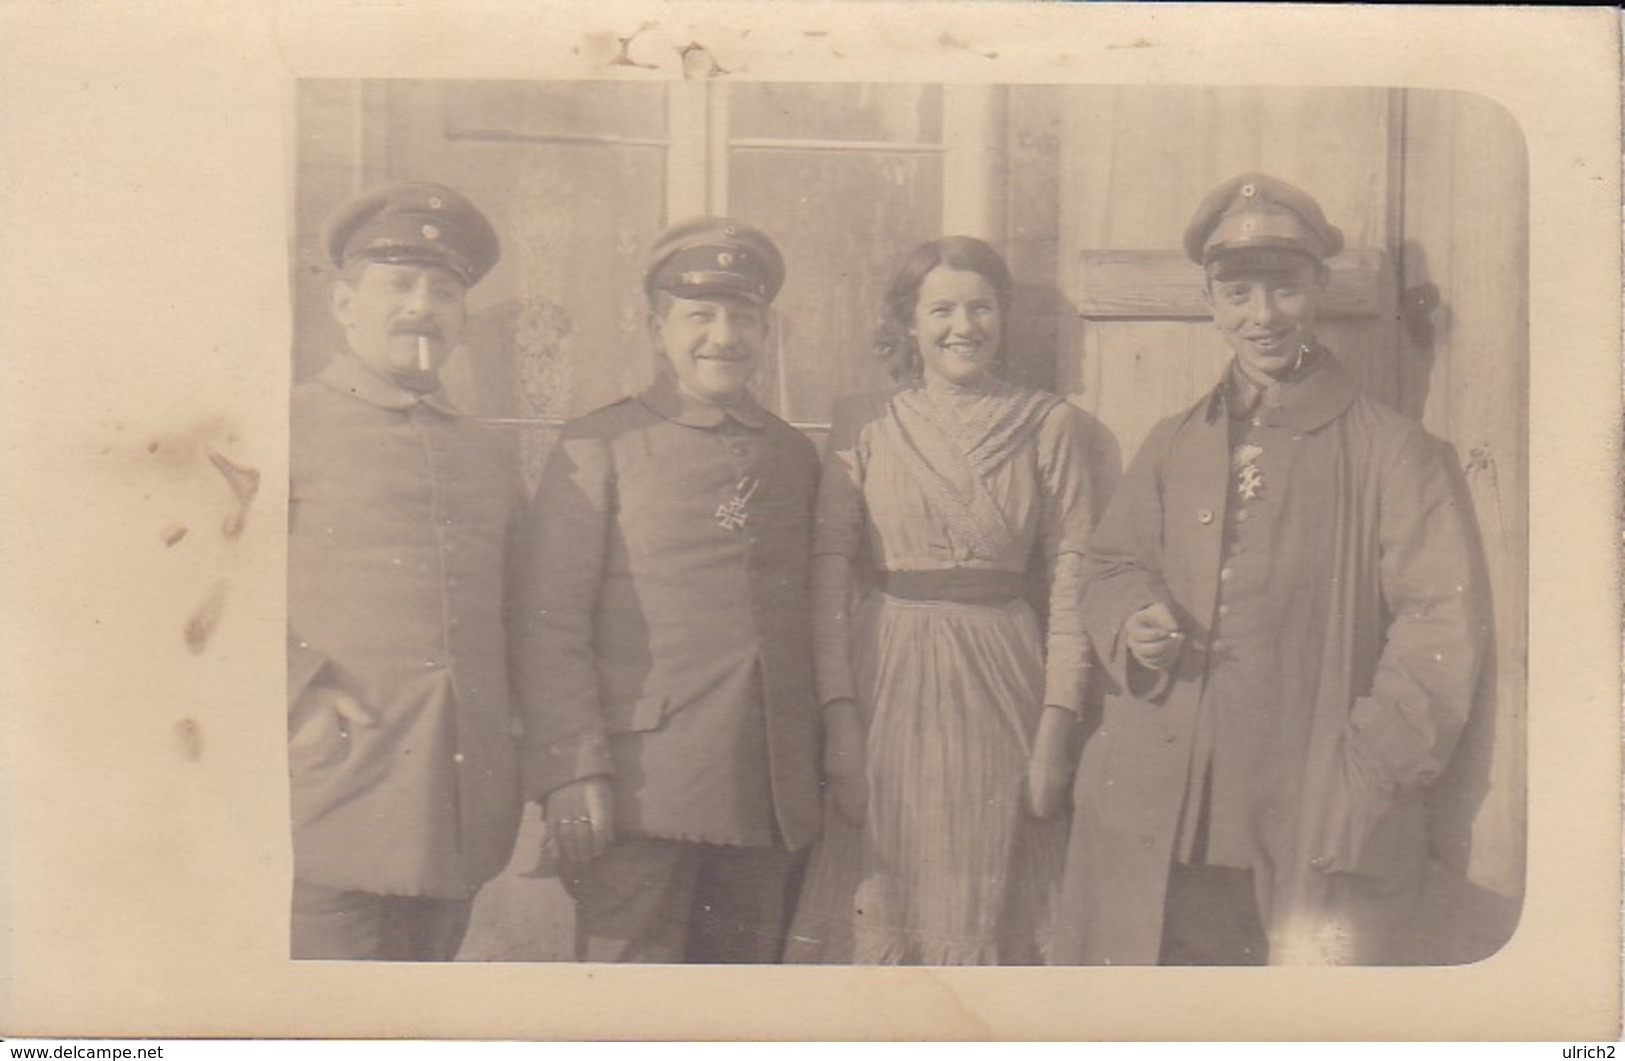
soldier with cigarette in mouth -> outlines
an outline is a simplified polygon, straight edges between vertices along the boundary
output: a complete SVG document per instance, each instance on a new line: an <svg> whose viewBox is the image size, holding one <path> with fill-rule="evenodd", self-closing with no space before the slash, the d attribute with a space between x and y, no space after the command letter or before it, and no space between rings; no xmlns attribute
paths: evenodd
<svg viewBox="0 0 1625 1061"><path fill-rule="evenodd" d="M294 958L449 960L458 952L477 890L507 864L521 809L509 700L504 602L510 526L523 501L518 468L482 427L453 410L440 389L439 373L463 333L466 292L498 262L499 241L486 216L453 188L405 182L367 191L336 211L323 230L323 246L338 271L330 304L346 346L318 376L295 387L291 401L289 581L289 746L294 848L291 949Z"/></svg>

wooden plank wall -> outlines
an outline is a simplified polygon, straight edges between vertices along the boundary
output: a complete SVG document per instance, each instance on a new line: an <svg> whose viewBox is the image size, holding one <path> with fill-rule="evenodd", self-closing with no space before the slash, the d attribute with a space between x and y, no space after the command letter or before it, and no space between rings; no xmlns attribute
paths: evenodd
<svg viewBox="0 0 1625 1061"><path fill-rule="evenodd" d="M1081 292L1084 252L1178 250L1187 220L1203 196L1221 180L1247 170L1262 169L1311 191L1342 230L1350 251L1387 250L1397 204L1390 176L1395 135L1391 92L1383 89L1279 89L1087 86L1057 89L1065 97L1059 196L1062 287ZM1228 355L1209 322L1073 318L1061 337L1057 384L1065 391L1082 391L1082 403L1114 432L1126 456L1134 453L1154 422L1186 405L1213 384ZM1330 320L1321 331L1354 374L1376 394L1392 399L1396 386L1392 318ZM1198 289L1201 272L1191 265L1188 283Z"/></svg>
<svg viewBox="0 0 1625 1061"><path fill-rule="evenodd" d="M1073 360L1065 345L1076 332L1078 309L1065 285L1063 262L1071 247L1062 225L1063 162L1069 100L1066 91L1052 86L1009 86L1006 97L1004 171L996 176L1004 194L1003 250L1014 277L1015 293L1010 319L1005 324L1006 375L1014 381L1068 395L1083 412L1090 453L1091 501L1097 513L1105 507L1120 478L1126 456L1115 434L1087 407L1088 397L1078 392L1074 375L1065 368Z"/></svg>

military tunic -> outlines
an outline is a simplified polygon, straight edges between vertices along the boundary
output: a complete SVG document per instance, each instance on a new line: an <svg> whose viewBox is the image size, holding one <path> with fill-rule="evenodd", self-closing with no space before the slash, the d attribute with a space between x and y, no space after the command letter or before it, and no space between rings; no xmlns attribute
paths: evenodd
<svg viewBox="0 0 1625 1061"><path fill-rule="evenodd" d="M457 414L437 396L418 397L388 383L345 354L316 378L296 386L292 397L289 556L290 755L296 877L315 885L389 895L468 899L506 864L515 837L521 803L509 691L503 608L509 536L523 497L517 468L486 429ZM368 725L338 718L301 693L316 685L332 686L354 697L373 720Z"/></svg>
<svg viewBox="0 0 1625 1061"><path fill-rule="evenodd" d="M613 779L617 835L729 845L805 847L818 831L818 717L812 670L808 599L809 538L819 461L811 441L749 400L728 408L687 401L665 374L651 389L570 423L546 467L525 533L514 673L525 709L524 782L527 795L538 799L567 783L597 775Z"/></svg>

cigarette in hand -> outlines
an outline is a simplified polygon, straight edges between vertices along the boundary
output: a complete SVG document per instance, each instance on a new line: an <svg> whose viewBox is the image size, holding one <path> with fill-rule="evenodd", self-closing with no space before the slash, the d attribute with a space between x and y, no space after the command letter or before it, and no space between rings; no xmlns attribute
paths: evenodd
<svg viewBox="0 0 1625 1061"><path fill-rule="evenodd" d="M421 372L430 372L431 366L428 340L426 336L420 335L418 338L418 367Z"/></svg>

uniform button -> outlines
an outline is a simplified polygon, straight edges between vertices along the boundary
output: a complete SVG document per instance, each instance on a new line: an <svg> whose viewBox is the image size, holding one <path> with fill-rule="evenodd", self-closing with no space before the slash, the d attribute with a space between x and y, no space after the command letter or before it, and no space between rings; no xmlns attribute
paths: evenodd
<svg viewBox="0 0 1625 1061"><path fill-rule="evenodd" d="M1238 522L1246 522L1250 517L1250 513L1247 509L1242 509L1237 512L1236 518Z"/></svg>
<svg viewBox="0 0 1625 1061"><path fill-rule="evenodd" d="M1230 615L1230 605L1221 603L1218 607L1217 611L1221 617Z"/></svg>
<svg viewBox="0 0 1625 1061"><path fill-rule="evenodd" d="M1196 517L1199 524L1206 525L1211 524L1214 519L1214 511L1208 508L1202 508L1197 513Z"/></svg>
<svg viewBox="0 0 1625 1061"><path fill-rule="evenodd" d="M1232 570L1228 567L1223 567L1219 573L1220 580L1227 581L1232 577Z"/></svg>
<svg viewBox="0 0 1625 1061"><path fill-rule="evenodd" d="M425 660L423 664L425 668L431 669L440 665L436 660Z"/></svg>
<svg viewBox="0 0 1625 1061"><path fill-rule="evenodd" d="M457 753L452 756L454 763L460 764L464 762L464 755L461 753Z"/></svg>

